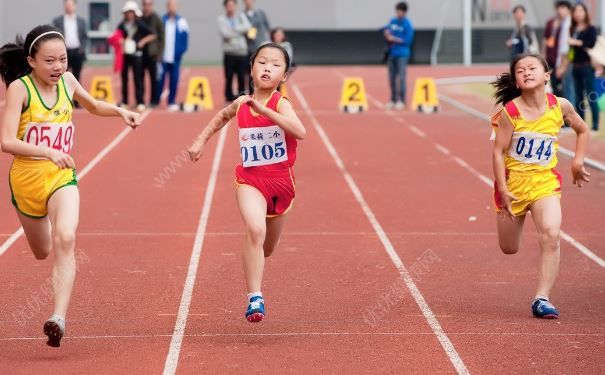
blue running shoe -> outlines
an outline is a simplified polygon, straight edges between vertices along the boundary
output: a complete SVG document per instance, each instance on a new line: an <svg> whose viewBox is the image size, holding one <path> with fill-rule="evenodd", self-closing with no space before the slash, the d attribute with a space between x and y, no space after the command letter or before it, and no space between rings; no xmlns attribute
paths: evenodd
<svg viewBox="0 0 605 375"><path fill-rule="evenodd" d="M538 318L549 319L557 319L559 316L559 311L547 300L543 298L535 299L532 305L532 311L534 316Z"/></svg>
<svg viewBox="0 0 605 375"><path fill-rule="evenodd" d="M252 323L261 322L264 318L265 312L264 299L260 296L253 296L250 300L247 310L245 314L247 320Z"/></svg>

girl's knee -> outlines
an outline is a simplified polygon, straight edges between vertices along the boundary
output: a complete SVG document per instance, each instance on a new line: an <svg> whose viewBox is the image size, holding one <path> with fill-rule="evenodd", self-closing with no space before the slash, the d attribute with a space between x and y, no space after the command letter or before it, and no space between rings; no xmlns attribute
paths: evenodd
<svg viewBox="0 0 605 375"><path fill-rule="evenodd" d="M248 225L247 230L248 240L254 244L261 244L264 242L266 234L266 228L262 225Z"/></svg>
<svg viewBox="0 0 605 375"><path fill-rule="evenodd" d="M515 254L518 252L519 248L519 246L512 246L509 244L503 245L505 244L500 244L501 251L505 254L510 255Z"/></svg>
<svg viewBox="0 0 605 375"><path fill-rule="evenodd" d="M265 244L263 247L264 255L265 258L267 258L271 256L275 249L277 245L269 245Z"/></svg>
<svg viewBox="0 0 605 375"><path fill-rule="evenodd" d="M550 248L558 248L560 241L560 228L547 228L541 232L540 237L540 242L543 248L545 247Z"/></svg>
<svg viewBox="0 0 605 375"><path fill-rule="evenodd" d="M515 254L519 251L520 244L512 241L499 241L499 245L501 250L503 253L508 255Z"/></svg>
<svg viewBox="0 0 605 375"><path fill-rule="evenodd" d="M54 235L54 239L57 249L72 248L75 243L75 232L70 230L64 230L58 229Z"/></svg>
<svg viewBox="0 0 605 375"><path fill-rule="evenodd" d="M51 250L51 246L46 247L42 246L33 246L31 247L30 247L33 253L35 258L38 260L45 260L49 255Z"/></svg>

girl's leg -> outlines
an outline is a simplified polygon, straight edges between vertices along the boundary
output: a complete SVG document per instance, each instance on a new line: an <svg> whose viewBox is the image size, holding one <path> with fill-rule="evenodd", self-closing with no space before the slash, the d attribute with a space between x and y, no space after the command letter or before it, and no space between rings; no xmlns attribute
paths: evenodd
<svg viewBox="0 0 605 375"><path fill-rule="evenodd" d="M532 217L539 235L539 239L541 250L541 260L538 287L536 296L549 298L550 292L555 282L558 272L560 260L560 231L562 219L560 198L556 196L549 196L533 203L531 209Z"/></svg>
<svg viewBox="0 0 605 375"><path fill-rule="evenodd" d="M265 257L270 257L277 246L279 242L283 231L284 225L287 220L287 213L273 218L266 219L266 235L263 247Z"/></svg>
<svg viewBox="0 0 605 375"><path fill-rule="evenodd" d="M501 250L506 254L514 254L518 252L520 244L523 226L525 219L525 215L514 217L512 221L504 211L497 213L497 227L499 243Z"/></svg>
<svg viewBox="0 0 605 375"><path fill-rule="evenodd" d="M18 212L18 216L24 230L25 235L28 241L28 243L36 259L43 260L47 258L52 248L52 238L50 221L47 217L40 219L36 219L28 217Z"/></svg>
<svg viewBox="0 0 605 375"><path fill-rule="evenodd" d="M247 185L240 185L236 191L236 197L242 218L246 227L246 244L242 256L244 272L248 293L256 293L261 291L261 286L264 267L264 259L263 244L265 243L266 231L266 216L267 204L265 199L261 192L255 188Z"/></svg>
<svg viewBox="0 0 605 375"><path fill-rule="evenodd" d="M66 186L56 191L51 197L48 203L49 218L53 229L53 235L55 255L55 260L52 273L52 281L54 293L54 314L65 317L68 307L76 274L74 253L75 247L75 235L79 220L79 208L80 200L78 188L75 186Z"/></svg>

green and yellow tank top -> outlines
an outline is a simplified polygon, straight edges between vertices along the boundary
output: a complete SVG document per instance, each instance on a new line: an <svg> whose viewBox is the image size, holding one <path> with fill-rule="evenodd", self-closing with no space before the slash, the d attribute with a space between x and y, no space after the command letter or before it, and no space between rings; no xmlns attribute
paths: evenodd
<svg viewBox="0 0 605 375"><path fill-rule="evenodd" d="M40 146L53 148L69 154L73 148L74 140L74 127L72 121L73 104L67 90L62 76L57 85L57 99L53 106L49 106L44 101L37 88L31 76L27 75L19 79L26 87L28 94L28 102L26 106L22 111L19 125L17 133L17 138L27 143ZM15 157L26 159L36 159L29 157Z"/></svg>

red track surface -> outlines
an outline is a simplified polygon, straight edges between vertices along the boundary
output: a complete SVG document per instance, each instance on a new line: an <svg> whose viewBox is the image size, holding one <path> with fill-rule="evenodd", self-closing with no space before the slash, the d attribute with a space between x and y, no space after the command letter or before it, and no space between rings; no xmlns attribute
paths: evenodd
<svg viewBox="0 0 605 375"><path fill-rule="evenodd" d="M393 245L469 373L603 373L605 348L605 270L563 240L561 272L553 297L563 315L557 322L531 319L529 308L536 282L539 251L533 226L528 222L521 253L513 257L498 252L490 188L434 146L437 142L485 176L491 177L489 126L445 104L438 115L427 116L405 111L391 116L372 105L367 115L343 115L336 110L342 75L362 75L370 97L381 100L386 97L386 73L383 68L302 68L293 78ZM267 262L264 285L268 314L264 323L251 325L243 319L245 292L239 257L243 243L242 224L234 201L233 169L238 157L235 128L229 128L176 373L369 373L455 373L454 368L320 138L291 83L289 91L309 134L301 144L296 170L297 201L279 248ZM129 135L81 182L82 208L77 248L87 257L80 268L68 320L68 334L59 350L47 348L41 336L42 322L47 318L52 304L31 302L50 273L51 261L36 262L22 237L0 259L0 281L4 287L0 318L3 330L0 355L3 372L24 374L51 370L58 373L162 373L168 353L216 144L214 139L199 164L179 163L178 157L211 114L177 115L154 109L138 132ZM576 189L566 177L563 196L564 230L603 259L605 252L602 224L605 217L605 173L593 171L593 181L584 189ZM117 119L101 119L79 112L76 158L80 169L123 129ZM7 184L0 184L0 244L19 227L10 203ZM410 68L410 84L416 75L447 76L469 74L461 69ZM201 69L193 71L210 77L216 103L222 103L220 69ZM12 315L20 308L32 317L22 326ZM471 75L495 74L494 67L474 68ZM561 156L559 169L569 178L569 160ZM0 156L0 173L7 173L11 159ZM410 125L425 133L425 138L410 130Z"/></svg>

